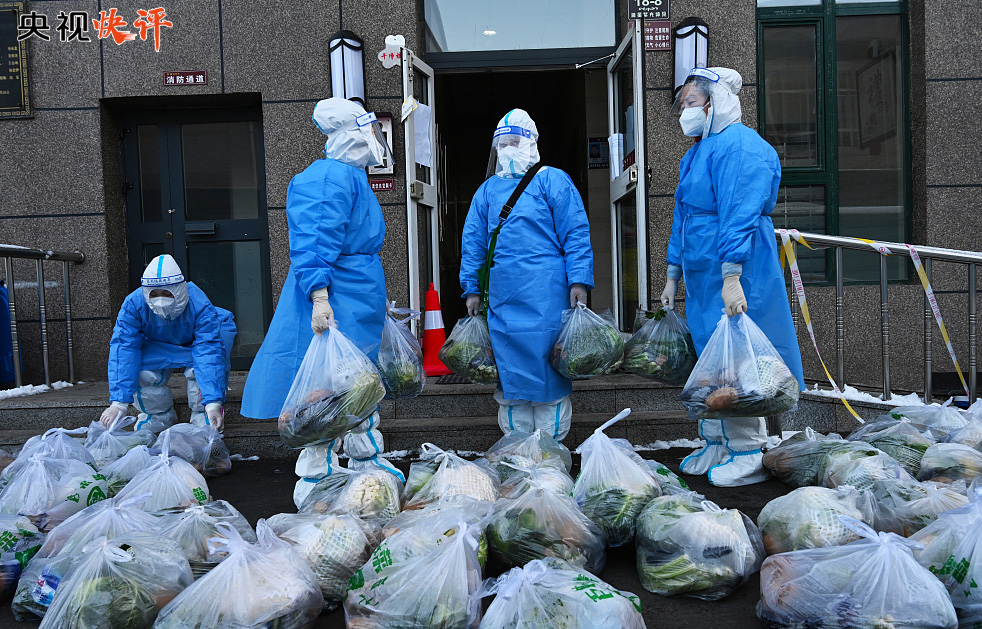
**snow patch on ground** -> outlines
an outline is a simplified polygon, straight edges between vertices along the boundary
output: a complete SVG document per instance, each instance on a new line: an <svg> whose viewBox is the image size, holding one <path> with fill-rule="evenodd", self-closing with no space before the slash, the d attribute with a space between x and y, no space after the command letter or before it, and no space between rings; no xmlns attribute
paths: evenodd
<svg viewBox="0 0 982 629"><path fill-rule="evenodd" d="M681 448L694 449L704 447L706 442L700 439L695 440L689 439L677 439L670 441L658 441L645 445L635 445L634 450L638 452L664 450L674 448Z"/></svg>
<svg viewBox="0 0 982 629"><path fill-rule="evenodd" d="M73 386L71 383L61 381L52 383L50 387L46 385L25 385L11 389L5 390L0 390L0 400L11 398L36 395L47 392L53 389L58 390Z"/></svg>
<svg viewBox="0 0 982 629"><path fill-rule="evenodd" d="M241 454L230 454L230 461L257 461L261 459L256 455L246 457Z"/></svg>
<svg viewBox="0 0 982 629"><path fill-rule="evenodd" d="M855 401L877 403L883 403L895 406L924 406L923 401L917 393L913 393L906 395L892 395L890 400L884 401L881 396L875 396L865 392L860 391L854 387L847 385L842 389L843 397L850 401ZM834 398L838 399L840 397L832 390L819 389L817 382L813 388L808 390L809 393L826 397Z"/></svg>

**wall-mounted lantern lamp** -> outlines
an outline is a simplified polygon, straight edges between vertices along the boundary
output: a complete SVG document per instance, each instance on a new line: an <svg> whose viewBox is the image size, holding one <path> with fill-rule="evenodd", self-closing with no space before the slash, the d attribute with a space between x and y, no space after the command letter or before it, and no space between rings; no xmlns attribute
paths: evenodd
<svg viewBox="0 0 982 629"><path fill-rule="evenodd" d="M673 29L674 51L674 82L673 99L677 94L684 83L691 69L698 66L706 67L708 58L708 24L698 17L689 17L682 21Z"/></svg>
<svg viewBox="0 0 982 629"><path fill-rule="evenodd" d="M332 90L332 96L344 98L358 102L364 107L366 103L365 98L363 52L363 41L351 31L341 30L334 34L329 41L329 51L331 68Z"/></svg>

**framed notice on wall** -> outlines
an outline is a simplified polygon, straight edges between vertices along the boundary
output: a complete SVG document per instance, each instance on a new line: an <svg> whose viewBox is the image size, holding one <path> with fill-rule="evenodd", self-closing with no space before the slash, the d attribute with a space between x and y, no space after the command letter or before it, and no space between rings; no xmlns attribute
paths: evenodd
<svg viewBox="0 0 982 629"><path fill-rule="evenodd" d="M21 14L25 11L25 2L20 1L0 0L0 119L33 118L34 114L31 102L27 45L27 39L18 41L18 27Z"/></svg>
<svg viewBox="0 0 982 629"><path fill-rule="evenodd" d="M895 52L891 51L873 60L856 72L859 121L860 147L866 148L875 143L894 136L897 132L896 73L897 64Z"/></svg>

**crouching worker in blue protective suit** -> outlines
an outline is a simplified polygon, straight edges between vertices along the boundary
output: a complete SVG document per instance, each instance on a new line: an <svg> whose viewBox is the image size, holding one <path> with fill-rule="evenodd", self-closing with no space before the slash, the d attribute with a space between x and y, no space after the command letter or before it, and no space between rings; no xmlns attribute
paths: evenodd
<svg viewBox="0 0 982 629"><path fill-rule="evenodd" d="M111 338L108 371L111 405L103 412L100 421L107 426L121 414L125 414L131 401L139 410L136 429L146 427L156 434L172 425L177 419L170 390L167 383L174 369L183 369L187 380L188 402L192 410L191 422L197 425L211 425L221 432L224 427L224 401L227 388L231 352L236 332L233 314L212 304L205 293L193 283L187 281L171 255L161 255L153 259L142 275L141 287L127 296L118 315Z"/></svg>
<svg viewBox="0 0 982 629"><path fill-rule="evenodd" d="M773 223L769 215L775 207L781 176L780 162L774 149L754 131L742 125L738 94L743 82L738 72L725 68L697 68L691 71L673 107L685 135L698 139L681 160L673 224L668 249L668 278L661 299L666 307L673 308L679 278L685 277L686 313L696 351L700 354L716 328L722 309L730 316L745 312L761 328L804 389L802 362L776 246ZM684 459L680 471L693 475L707 474L711 483L718 486L742 486L764 481L771 475L762 465L762 447L768 442L764 417L717 420L699 419L699 433L708 444Z"/></svg>
<svg viewBox="0 0 982 629"><path fill-rule="evenodd" d="M382 209L369 185L365 167L381 164L389 149L373 113L367 113L360 105L340 97L318 101L312 115L316 127L327 136L324 159L317 160L292 179L287 192L287 203L291 264L271 325L249 373L243 396L242 415L263 420L278 417L313 335L323 333L334 320L338 328L375 362L380 344L387 302L385 282L380 255L386 230ZM294 496L298 506L320 478L330 475L338 466L337 452L342 445L351 459L349 468L383 468L404 480L397 468L383 458L384 445L377 412L354 429L327 446L304 447L295 469L300 478Z"/></svg>
<svg viewBox="0 0 982 629"><path fill-rule="evenodd" d="M561 441L569 431L572 412L570 400L571 381L553 369L547 359L560 330L563 310L586 302L587 291L593 288L593 260L588 219L580 196L569 176L559 169L543 166L534 176L503 223L497 239L489 279L487 317L500 383L494 397L499 405L498 424L506 434L512 430L530 432L540 428ZM478 272L486 260L491 234L498 225L502 209L525 175L539 160L536 125L524 110L514 109L503 117L494 133L487 177L472 200L463 231L460 282L471 317L482 309Z"/></svg>

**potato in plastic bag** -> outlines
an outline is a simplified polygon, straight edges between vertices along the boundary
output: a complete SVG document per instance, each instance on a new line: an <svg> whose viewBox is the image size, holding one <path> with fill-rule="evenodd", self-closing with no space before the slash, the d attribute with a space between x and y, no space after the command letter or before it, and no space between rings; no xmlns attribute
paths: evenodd
<svg viewBox="0 0 982 629"><path fill-rule="evenodd" d="M863 539L845 545L795 551L767 557L761 568L761 599L756 608L757 615L764 627L855 627L882 628L895 627L953 629L958 626L955 610L943 584L915 560L912 550L917 544L892 533L877 533L863 523L845 516L839 517Z"/></svg>
<svg viewBox="0 0 982 629"><path fill-rule="evenodd" d="M625 345L624 370L630 373L674 385L683 384L689 377L697 361L697 356L686 320L673 309L662 309L644 323Z"/></svg>
<svg viewBox="0 0 982 629"><path fill-rule="evenodd" d="M199 578L215 567L225 558L226 554L223 550L217 551L209 547L209 540L218 537L223 537L217 526L219 522L225 522L233 526L244 540L252 543L256 542L256 536L248 522L232 505L223 500L215 500L199 505L192 505L186 508L171 508L156 513L159 517L159 533L175 542L180 546L188 561L194 578Z"/></svg>
<svg viewBox="0 0 982 629"><path fill-rule="evenodd" d="M107 495L107 484L104 476L98 473L90 466L76 459L58 459L36 452L25 463L24 467L9 481L0 494L0 513L26 515L42 531L49 531L69 517L88 506L105 499Z"/></svg>
<svg viewBox="0 0 982 629"><path fill-rule="evenodd" d="M107 496L112 497L118 494L135 476L153 463L160 451L150 449L146 446L137 446L115 461L106 466L101 473L106 477L108 486Z"/></svg>
<svg viewBox="0 0 982 629"><path fill-rule="evenodd" d="M379 469L352 470L345 468L336 468L333 473L319 480L300 505L300 513L324 513L349 514L368 520L377 520L383 524L397 515L401 509L402 484L392 473Z"/></svg>
<svg viewBox="0 0 982 629"><path fill-rule="evenodd" d="M154 442L154 434L145 429L135 430L126 430L126 428L136 422L136 417L120 415L105 428L99 421L94 421L89 425L85 446L94 458L96 467L100 470L123 456L131 449L140 445L148 446Z"/></svg>
<svg viewBox="0 0 982 629"><path fill-rule="evenodd" d="M480 629L552 629L560 627L567 629L645 629L646 625L642 617L640 598L629 592L619 591L593 575L560 559L552 559L534 560L522 567L516 567L496 579L486 581L479 594L483 596L496 595L481 622Z"/></svg>
<svg viewBox="0 0 982 629"><path fill-rule="evenodd" d="M568 472L572 465L571 453L565 446L557 441L548 433L540 429L530 433L514 430L503 436L487 451L484 458L498 471L502 483L517 472L516 465L520 468L529 468L538 463L555 462Z"/></svg>
<svg viewBox="0 0 982 629"><path fill-rule="evenodd" d="M498 475L484 459L468 461L451 452L444 451L431 443L422 444L421 461L412 463L405 487L405 510L418 509L448 495L462 494L493 503L499 496L499 488L500 484Z"/></svg>
<svg viewBox="0 0 982 629"><path fill-rule="evenodd" d="M757 522L761 532L765 549L768 554L773 554L811 548L842 545L860 539L859 535L841 523L837 515L847 515L870 525L874 523L873 506L868 496L850 485L832 489L823 487L805 487L796 489L767 503L760 512Z"/></svg>
<svg viewBox="0 0 982 629"><path fill-rule="evenodd" d="M714 332L707 343L684 387L681 396L683 405L703 418L712 419L777 415L796 407L800 393L800 385L765 334L745 313L730 317L723 314Z"/></svg>
<svg viewBox="0 0 982 629"><path fill-rule="evenodd" d="M127 629L151 626L162 608L193 581L188 563L177 544L168 539L144 531L130 531L112 539L100 537L87 543L75 557L60 584L40 627L44 629Z"/></svg>
<svg viewBox="0 0 982 629"><path fill-rule="evenodd" d="M169 435L165 433L160 453L150 466L140 472L117 494L117 498L123 499L144 494L152 495L145 503L144 507L147 511L154 512L177 507L183 508L196 504L203 504L211 499L207 483L191 464L180 458L169 454Z"/></svg>
<svg viewBox="0 0 982 629"><path fill-rule="evenodd" d="M474 383L489 385L498 382L498 372L491 343L487 320L483 314L463 318L459 320L439 352L438 356L441 362L454 373L467 379Z"/></svg>
<svg viewBox="0 0 982 629"><path fill-rule="evenodd" d="M193 628L228 629L254 628L305 629L311 627L324 608L324 600L315 575L290 544L276 536L264 520L260 519L256 527L257 543L250 543L242 539L235 527L225 522L216 525L225 538L215 540L215 545L225 547L227 556L222 562L183 591L162 610L154 626L158 629L189 629Z"/></svg>
<svg viewBox="0 0 982 629"><path fill-rule="evenodd" d="M395 399L419 396L424 388L426 377L422 362L422 351L417 340L406 324L421 313L409 309L395 308L392 301L383 325L377 364L386 392L385 399ZM409 316L401 320L394 319L393 314L405 314Z"/></svg>
<svg viewBox="0 0 982 629"><path fill-rule="evenodd" d="M561 328L549 357L549 361L553 368L567 378L576 379L608 374L616 370L620 365L624 355L624 342L616 328L581 303L577 307L563 311Z"/></svg>
<svg viewBox="0 0 982 629"><path fill-rule="evenodd" d="M288 393L279 417L278 425L281 439L288 447L299 448L311 445L325 445L358 425L374 412L385 395L385 390L375 365L337 327L331 327L322 334L313 336L297 374Z"/></svg>
<svg viewBox="0 0 982 629"><path fill-rule="evenodd" d="M170 436L169 445L170 454L181 458L190 463L199 472L208 477L216 477L228 474L231 470L231 463L229 451L223 440L223 435L211 426L199 426L188 423L178 423L162 432L152 446L156 449L160 449L165 433Z"/></svg>

